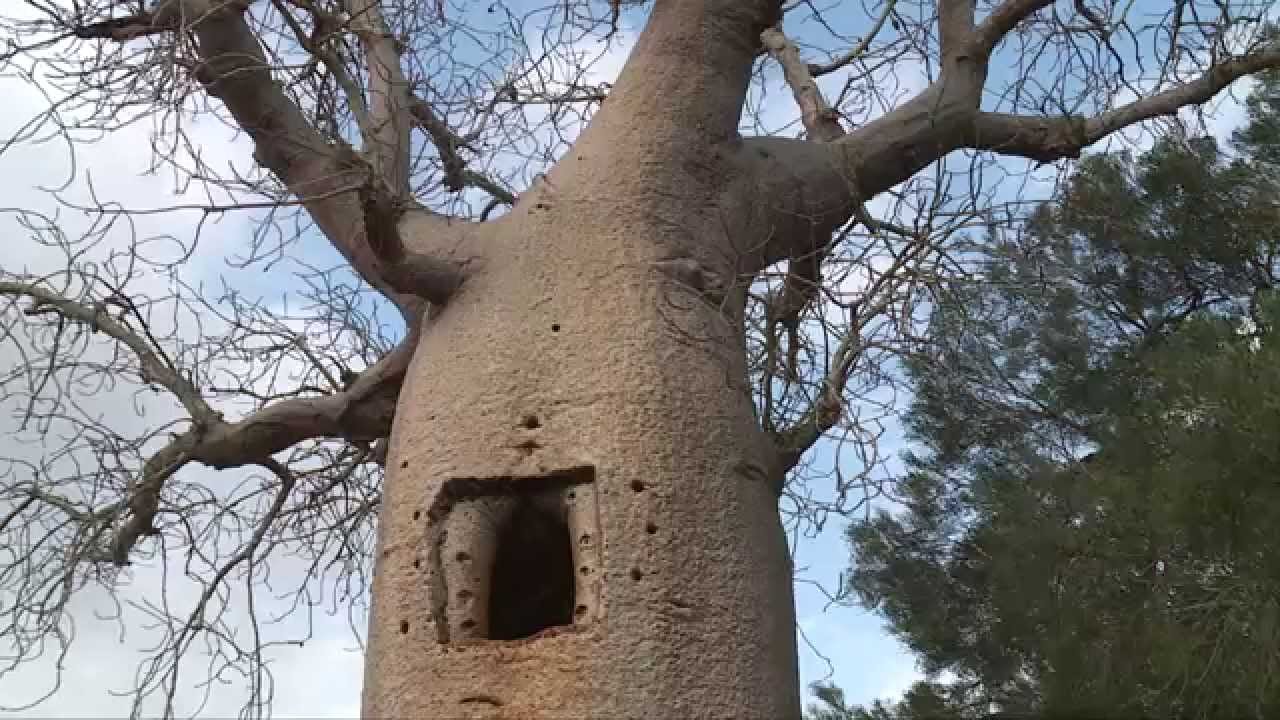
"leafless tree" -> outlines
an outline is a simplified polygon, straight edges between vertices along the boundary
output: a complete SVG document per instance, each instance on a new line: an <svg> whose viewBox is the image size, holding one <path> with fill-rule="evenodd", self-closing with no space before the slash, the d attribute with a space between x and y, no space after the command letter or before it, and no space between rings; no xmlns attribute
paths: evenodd
<svg viewBox="0 0 1280 720"><path fill-rule="evenodd" d="M1110 136L1184 121L1242 77L1280 65L1262 0L1148 2L1023 0L869 0L859 3L759 0L29 0L2 11L2 72L41 93L45 104L4 139L2 154L36 146L72 160L65 185L46 189L58 213L7 207L7 244L39 249L43 264L0 271L0 339L12 367L0 367L7 456L0 464L0 635L10 644L0 675L71 643L69 602L91 585L111 591L136 567L161 567L200 588L189 604L137 603L164 635L137 672L136 705L169 713L194 646L209 656L208 679L247 678L246 715L266 714L271 692L262 654L281 639L266 636L253 599L267 594L303 612L373 603L364 712L435 717L498 706L513 716L679 714L792 717L798 713L788 556L777 509L795 532L862 508L880 492L881 436L897 404L894 360L913 337L936 280L966 272L956 238L1017 211L1065 162ZM586 464L598 489L603 611L583 610L578 634L543 633L547 642L453 652L459 633L484 641L485 611L438 596L457 576L435 556L450 541L494 552L494 529L462 524L455 480L548 477ZM84 148L136 127L150 127L150 161L182 191L184 203L125 208L73 161ZM193 128L218 123L251 140L252 158L210 159ZM546 652L592 680L578 684L518 670L510 654ZM274 586L271 567L285 558L306 568L296 588ZM225 257L227 278L192 272L195 256ZM246 237L211 242L208 229L235 219ZM164 232L161 217L197 217L192 233ZM238 284L248 269L266 274L271 292ZM248 469L224 484L200 468ZM448 527L449 540L430 541L429 523ZM608 64L626 50L627 64L616 78ZM130 405L103 413L106 394Z"/></svg>

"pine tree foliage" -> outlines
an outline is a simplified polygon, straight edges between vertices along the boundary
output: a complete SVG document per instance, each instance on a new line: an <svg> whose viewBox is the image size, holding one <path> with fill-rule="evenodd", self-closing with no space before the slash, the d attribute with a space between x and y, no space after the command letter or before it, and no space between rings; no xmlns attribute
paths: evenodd
<svg viewBox="0 0 1280 720"><path fill-rule="evenodd" d="M850 584L865 605L877 609L937 682L917 684L900 703L836 711L828 692L813 718L1038 717L1276 717L1280 715L1280 487L1280 343L1274 335L1280 315L1276 289L1280 236L1280 78L1268 75L1248 100L1249 121L1226 149L1210 138L1166 139L1144 154L1103 154L1084 160L1062 193L1013 228L994 228L969 248L975 272L939 292L927 339L909 365L917 394L908 420L914 448L898 487L904 511L881 514L849 529L855 565Z"/></svg>

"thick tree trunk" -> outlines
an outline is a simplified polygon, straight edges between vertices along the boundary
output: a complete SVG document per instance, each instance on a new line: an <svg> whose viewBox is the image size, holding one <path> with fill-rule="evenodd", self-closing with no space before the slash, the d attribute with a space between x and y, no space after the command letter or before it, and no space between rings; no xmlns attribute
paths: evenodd
<svg viewBox="0 0 1280 720"><path fill-rule="evenodd" d="M574 157L538 184L488 234L468 280L445 308L427 323L401 395L390 449L364 698L367 717L631 718L636 717L798 717L799 699L789 558L767 469L774 458L756 422L745 376L740 292L729 291L741 252L726 233L724 218L750 215L739 208L718 208L727 174L710 153L678 160L678 143L618 150L603 141L619 132L604 120L579 143ZM615 162L591 162L597 151ZM552 593L550 606L533 595Z"/></svg>

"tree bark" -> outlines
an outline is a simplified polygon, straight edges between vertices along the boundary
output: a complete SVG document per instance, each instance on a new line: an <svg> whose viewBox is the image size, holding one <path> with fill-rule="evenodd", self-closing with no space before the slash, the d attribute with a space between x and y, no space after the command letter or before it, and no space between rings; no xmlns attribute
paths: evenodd
<svg viewBox="0 0 1280 720"><path fill-rule="evenodd" d="M679 257L713 277L731 278L734 247L713 209L699 204L696 190L677 198L643 191L670 182L674 161L609 184L605 168L644 168L633 158L592 163L602 144L587 142L576 151L582 162L556 173L496 223L485 263L437 316L427 323L401 393L390 449L364 696L367 717L722 717L789 718L799 714L791 567L767 469L771 460L746 387L740 313L663 271L664 263ZM537 478L591 467L596 506L576 510L598 533L573 536L576 573L598 573L599 598L576 597L584 616L530 639L507 641L457 635L489 584L497 511L479 516L441 506L449 485L475 478L482 484L536 487ZM474 586L455 578L476 573Z"/></svg>
<svg viewBox="0 0 1280 720"><path fill-rule="evenodd" d="M742 33L761 33L764 22L691 3L660 3L608 103L566 158L522 197L510 214L486 227L483 255L445 307L426 322L399 399L391 440L369 635L363 713L368 717L630 718L669 717L798 718L800 709L790 560L771 478L774 450L755 419L745 364L741 294L728 291L743 274L749 279L767 226L750 227L752 200L762 187L738 159L742 143L725 124L736 123L736 99L717 99L745 88L754 41L707 48L692 43L708 31L698 24L743 22ZM574 479L561 489L575 577L572 620L550 618L541 632L522 639L493 639L504 528L512 519L511 497L545 495L556 476ZM689 115L647 113L657 95L698 109ZM722 68L735 67L741 88L725 90ZM536 571L555 583L550 559ZM401 231L411 245L417 230L407 221ZM464 494L486 492L505 496L465 499Z"/></svg>

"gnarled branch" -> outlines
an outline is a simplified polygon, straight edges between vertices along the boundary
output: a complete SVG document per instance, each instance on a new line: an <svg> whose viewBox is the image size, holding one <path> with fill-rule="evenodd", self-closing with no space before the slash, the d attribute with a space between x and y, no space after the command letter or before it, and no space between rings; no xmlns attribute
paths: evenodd
<svg viewBox="0 0 1280 720"><path fill-rule="evenodd" d="M468 141L451 129L426 101L420 98L414 98L410 107L410 112L416 124L428 135L436 149L443 166L445 188L458 193L468 187L476 187L485 191L498 201L513 206L517 196L490 178L470 169L459 151L468 146Z"/></svg>
<svg viewBox="0 0 1280 720"><path fill-rule="evenodd" d="M121 517L108 544L108 555L100 559L124 566L137 543L155 532L155 519L160 510L160 499L168 479L191 461L222 469L270 462L271 456L306 440L325 438L342 439L355 443L375 443L389 434L398 395L417 338L413 333L396 348L351 380L344 390L323 396L291 398L272 403L236 421L228 422L150 340L121 321L110 317L101 306L70 299L32 282L0 281L0 295L30 298L33 302L27 314L51 313L99 331L127 348L138 359L140 380L168 389L190 415L192 425L150 456L126 498L107 514Z"/></svg>
<svg viewBox="0 0 1280 720"><path fill-rule="evenodd" d="M111 561L118 565L128 564L129 553L143 538L154 533L154 522L160 508L160 497L167 480L187 463L194 461L220 469L245 466L270 462L272 455L307 440L322 438L339 438L358 443L375 442L389 434L399 390L412 350L405 342L360 375L347 390L322 397L288 399L271 404L235 422L218 421L208 428L195 426L179 435L149 458L126 504L128 515L115 532L111 545Z"/></svg>

